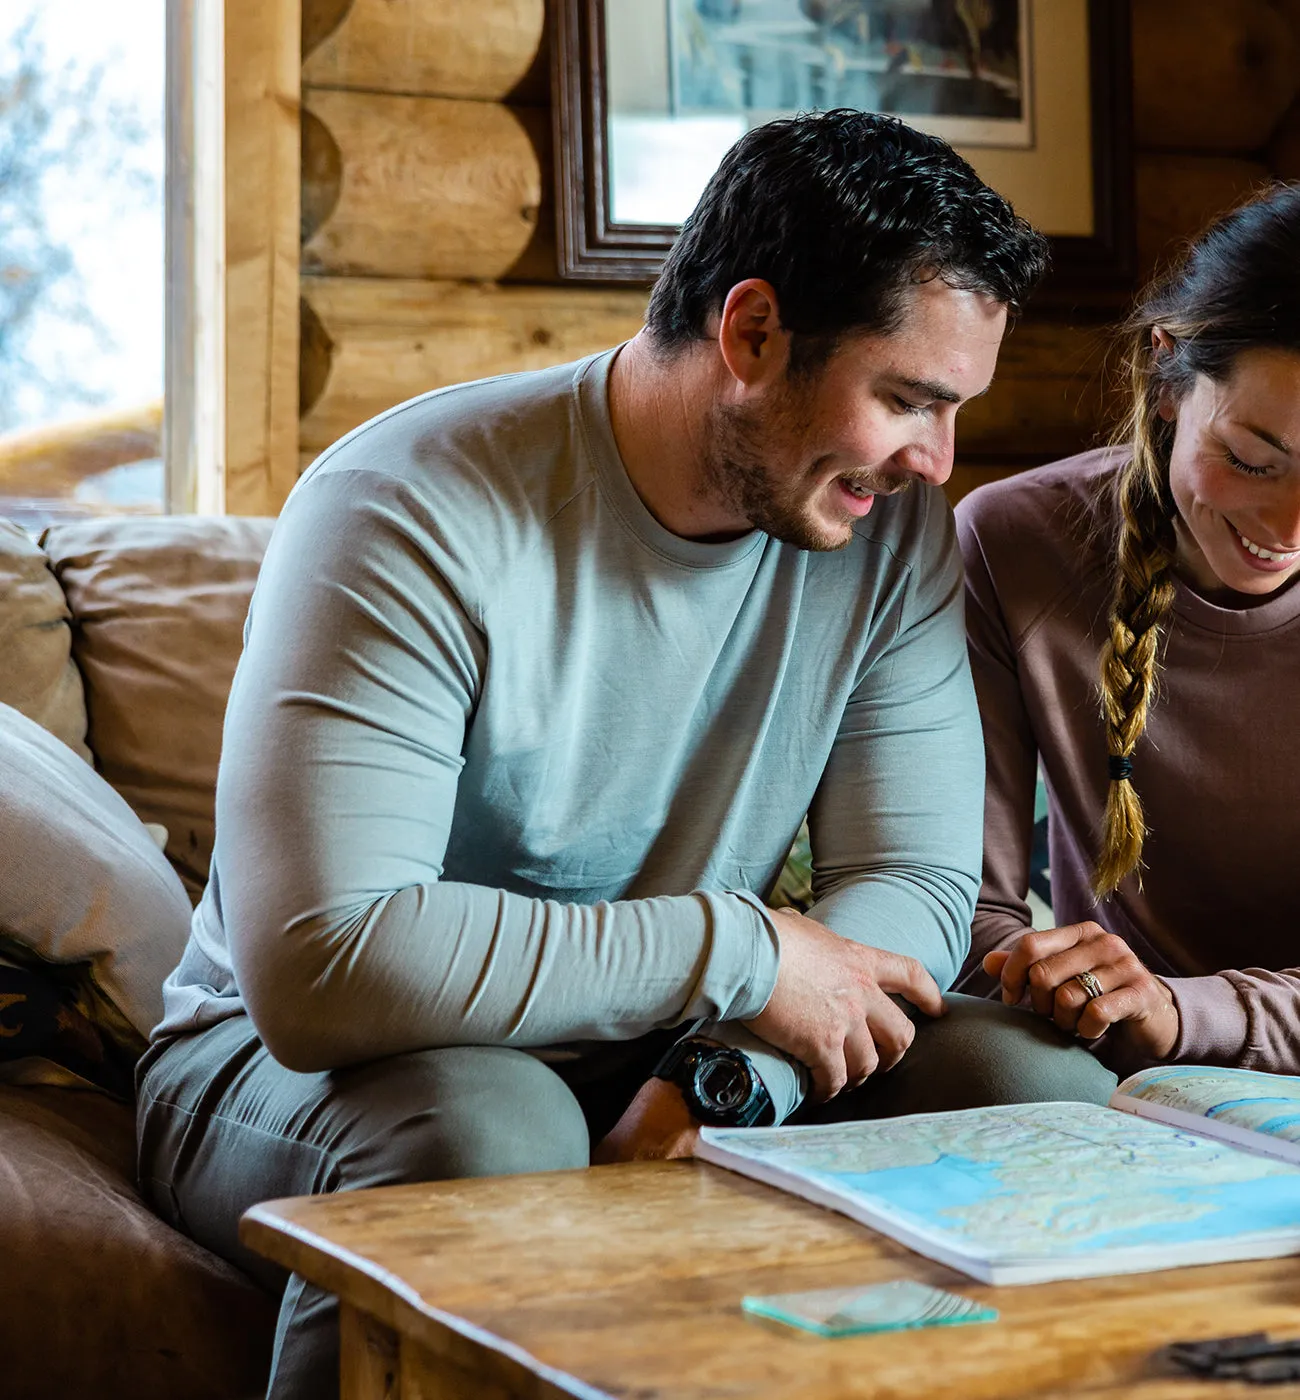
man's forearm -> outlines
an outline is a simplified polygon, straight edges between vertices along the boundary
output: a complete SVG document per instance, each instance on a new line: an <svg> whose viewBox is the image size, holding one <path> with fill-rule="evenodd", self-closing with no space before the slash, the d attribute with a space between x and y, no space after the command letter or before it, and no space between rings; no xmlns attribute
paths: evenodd
<svg viewBox="0 0 1300 1400"><path fill-rule="evenodd" d="M761 1010L775 978L777 955L774 938L751 903L730 894L697 894L588 905L558 904L450 881L399 890L370 903L320 916L276 918L277 900L249 882L226 902L227 928L239 984L250 1013L273 1054L292 1069L315 1070L417 1049L453 1044L536 1046L586 1039L628 1039L683 1019L716 1016L743 1018ZM311 898L297 898L292 907L310 909Z"/></svg>

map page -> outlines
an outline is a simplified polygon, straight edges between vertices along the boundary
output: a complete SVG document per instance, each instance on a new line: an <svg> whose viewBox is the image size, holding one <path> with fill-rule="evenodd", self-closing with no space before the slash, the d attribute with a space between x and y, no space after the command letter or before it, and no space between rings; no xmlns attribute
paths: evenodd
<svg viewBox="0 0 1300 1400"><path fill-rule="evenodd" d="M1046 1103L1003 1106L825 1126L701 1130L697 1156L838 1210L925 1254L988 1283L1022 1283L1152 1270L1188 1264L1300 1253L1300 1168L1160 1123L1087 1103Z"/></svg>
<svg viewBox="0 0 1300 1400"><path fill-rule="evenodd" d="M1254 1147L1258 1151L1277 1151L1289 1160L1300 1160L1300 1077L1236 1069L1186 1065L1159 1067L1143 1071L1121 1082L1111 1103L1127 1112L1148 1113L1162 1120ZM1251 1140L1259 1134L1269 1141ZM1193 1125L1192 1118L1204 1120Z"/></svg>

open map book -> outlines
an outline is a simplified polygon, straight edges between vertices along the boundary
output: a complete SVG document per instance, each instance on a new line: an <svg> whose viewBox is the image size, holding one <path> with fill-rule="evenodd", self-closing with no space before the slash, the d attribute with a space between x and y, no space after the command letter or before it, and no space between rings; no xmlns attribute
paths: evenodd
<svg viewBox="0 0 1300 1400"><path fill-rule="evenodd" d="M702 1130L695 1155L849 1215L928 1256L988 1283L1027 1283L1300 1253L1300 1078L1184 1066L1147 1070L1121 1083L1108 1108L1074 1102L1014 1105L824 1126Z"/></svg>

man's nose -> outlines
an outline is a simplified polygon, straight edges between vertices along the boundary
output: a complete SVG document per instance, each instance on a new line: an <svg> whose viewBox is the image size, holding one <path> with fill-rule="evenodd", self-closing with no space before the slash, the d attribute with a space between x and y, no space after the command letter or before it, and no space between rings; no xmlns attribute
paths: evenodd
<svg viewBox="0 0 1300 1400"><path fill-rule="evenodd" d="M933 432L926 434L925 438L908 444L895 454L894 461L897 466L914 478L931 485L943 485L949 478L952 471L954 455L954 438L950 426L937 424Z"/></svg>

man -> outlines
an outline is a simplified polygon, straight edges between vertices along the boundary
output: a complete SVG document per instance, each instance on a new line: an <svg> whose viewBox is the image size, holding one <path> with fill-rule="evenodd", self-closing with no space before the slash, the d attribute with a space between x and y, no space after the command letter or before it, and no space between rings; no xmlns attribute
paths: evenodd
<svg viewBox="0 0 1300 1400"><path fill-rule="evenodd" d="M979 878L983 760L964 637L958 552L940 485L950 472L956 410L988 387L1006 320L1042 273L1044 242L943 143L879 116L837 111L755 129L729 153L672 252L636 339L576 365L460 386L404 403L341 440L298 484L280 519L259 582L227 717L212 878L140 1077L141 1178L158 1208L209 1246L259 1272L236 1238L238 1214L256 1199L398 1181L567 1167L688 1150L700 1122L778 1122L791 1114L887 1112L944 1099L1060 1093L1043 1078L974 1089L935 1058L1002 1061L988 1024L1017 1018L992 1004L931 1022L965 954ZM327 1394L336 1362L330 1302L293 1279L285 1291L272 1395ZM808 917L763 905L806 812L816 861L816 902ZM900 1061L915 1034L914 1016L927 1025L915 1055L873 1089L870 1077ZM1100 1073L1083 1050L1059 1049L1074 1074Z"/></svg>

